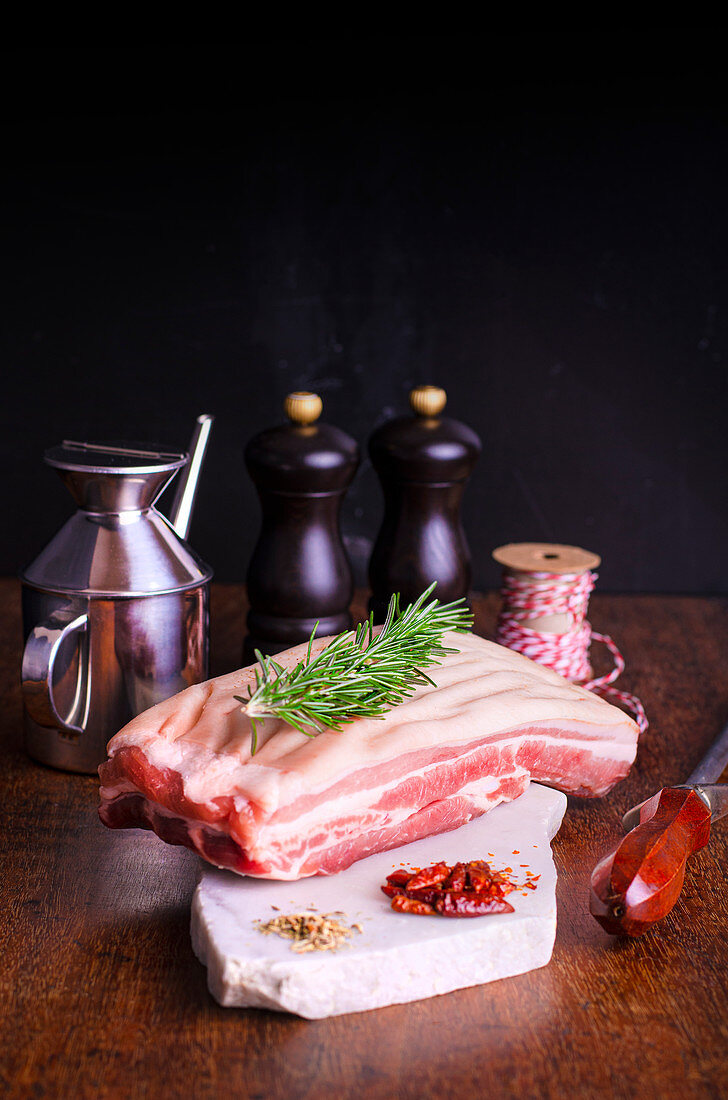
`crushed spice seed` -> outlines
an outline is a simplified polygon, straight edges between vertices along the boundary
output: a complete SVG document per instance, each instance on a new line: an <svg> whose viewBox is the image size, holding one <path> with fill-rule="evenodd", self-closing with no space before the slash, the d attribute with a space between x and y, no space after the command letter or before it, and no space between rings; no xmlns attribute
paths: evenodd
<svg viewBox="0 0 728 1100"><path fill-rule="evenodd" d="M354 932L363 933L360 923L355 923L350 926L334 918L334 914L318 914L310 912L278 916L268 921L255 921L256 928L265 935L274 934L293 941L290 949L296 953L302 953L316 950L320 951L335 950L346 944Z"/></svg>

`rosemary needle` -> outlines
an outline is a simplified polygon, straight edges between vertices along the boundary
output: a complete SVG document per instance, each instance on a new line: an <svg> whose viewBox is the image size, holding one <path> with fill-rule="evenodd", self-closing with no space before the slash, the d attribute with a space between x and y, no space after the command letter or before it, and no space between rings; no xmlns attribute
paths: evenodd
<svg viewBox="0 0 728 1100"><path fill-rule="evenodd" d="M256 687L248 686L248 697L235 696L251 723L251 756L257 749L257 722L273 715L312 738L325 729L340 730L343 724L361 717L378 718L413 694L417 686L434 683L422 669L440 664L439 657L458 651L442 646L442 637L446 631L468 632L472 627L472 616L463 599L444 605L436 599L426 602L434 589L434 583L413 603L401 612L398 593L392 596L384 624L378 634L374 633L373 615L355 630L339 635L315 657L310 657L317 626L312 632L305 659L289 671L257 650Z"/></svg>

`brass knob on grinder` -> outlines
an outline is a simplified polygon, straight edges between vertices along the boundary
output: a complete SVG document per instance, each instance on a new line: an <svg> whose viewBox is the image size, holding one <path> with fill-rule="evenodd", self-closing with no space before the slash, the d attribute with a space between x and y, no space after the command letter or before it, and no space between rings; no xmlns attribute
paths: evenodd
<svg viewBox="0 0 728 1100"><path fill-rule="evenodd" d="M287 416L292 423L304 426L310 425L320 418L323 408L323 404L319 395L308 391L296 391L288 394L284 402L284 410Z"/></svg>
<svg viewBox="0 0 728 1100"><path fill-rule="evenodd" d="M433 385L425 385L414 388L410 393L409 398L411 409L419 416L430 418L438 417L445 407L447 402L446 390Z"/></svg>

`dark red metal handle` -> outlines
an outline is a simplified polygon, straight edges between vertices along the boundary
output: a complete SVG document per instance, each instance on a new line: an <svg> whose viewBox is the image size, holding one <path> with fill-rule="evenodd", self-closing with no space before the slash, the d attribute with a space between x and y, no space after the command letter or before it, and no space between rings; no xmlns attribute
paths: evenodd
<svg viewBox="0 0 728 1100"><path fill-rule="evenodd" d="M590 905L591 913L610 934L639 936L667 914L676 902L682 888L687 858L706 845L709 838L711 811L694 790L680 788L664 788L642 805L640 823L626 835L616 849L598 863L592 874Z"/></svg>

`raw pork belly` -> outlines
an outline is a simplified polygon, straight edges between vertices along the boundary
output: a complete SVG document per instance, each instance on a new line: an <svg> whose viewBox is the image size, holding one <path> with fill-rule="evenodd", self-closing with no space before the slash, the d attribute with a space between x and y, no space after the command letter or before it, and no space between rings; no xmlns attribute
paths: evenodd
<svg viewBox="0 0 728 1100"><path fill-rule="evenodd" d="M259 726L257 755L250 756L250 725L235 699L255 677L252 666L189 688L135 718L108 743L109 759L101 768L101 820L111 828L150 827L167 843L188 845L213 864L258 877L284 879L335 873L369 854L459 826L499 804L521 795L531 778L579 795L601 795L627 773L636 751L638 732L635 723L618 709L521 655L471 634L447 634L445 644L458 650L427 672L437 687L425 686L381 719L358 719L338 732L324 732L312 739L274 718ZM276 656L277 661L289 668L305 656L306 645ZM317 652L331 639L321 639L313 648Z"/></svg>

